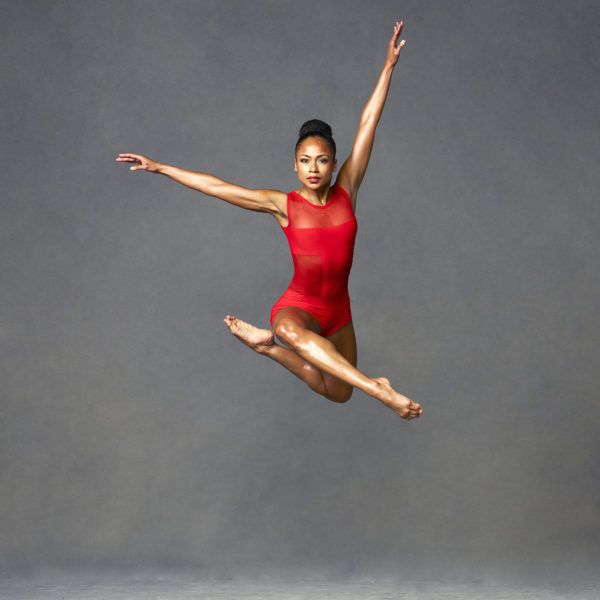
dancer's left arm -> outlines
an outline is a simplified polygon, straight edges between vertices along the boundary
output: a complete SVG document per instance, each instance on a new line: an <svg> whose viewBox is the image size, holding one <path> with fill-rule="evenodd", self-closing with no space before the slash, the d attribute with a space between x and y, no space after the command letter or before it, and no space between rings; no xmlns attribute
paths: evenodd
<svg viewBox="0 0 600 600"><path fill-rule="evenodd" d="M337 183L349 193L354 210L357 192L366 171L372 150L376 128L382 113L387 96L393 71L406 40L398 42L403 26L403 22L397 22L394 28L393 35L389 42L387 55L385 63L374 90L363 110L351 154L342 167L337 178Z"/></svg>

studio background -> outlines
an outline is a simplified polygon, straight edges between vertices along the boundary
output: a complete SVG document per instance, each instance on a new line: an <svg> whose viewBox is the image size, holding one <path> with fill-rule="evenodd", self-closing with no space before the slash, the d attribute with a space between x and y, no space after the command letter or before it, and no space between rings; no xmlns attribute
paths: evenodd
<svg viewBox="0 0 600 600"><path fill-rule="evenodd" d="M0 28L2 167L1 270L0 569L51 567L192 567L212 576L314 570L327 574L374 573L562 579L592 576L600 558L598 241L600 61L597 46L598 3L582 1L255 1L3 2ZM360 366L370 376L383 376L425 408L421 419L407 423L360 391L344 406L325 401L279 366L249 351L230 335L222 320L227 312L266 328L271 307L290 281L293 267L285 237L274 219L202 195L157 175L134 172L114 160L118 152L135 152L188 169L208 172L248 187L294 190L293 149L300 123L314 116L332 123L341 163L349 153L360 114L378 77L395 20L403 18L406 44L397 66L356 210L359 227L350 287Z"/></svg>

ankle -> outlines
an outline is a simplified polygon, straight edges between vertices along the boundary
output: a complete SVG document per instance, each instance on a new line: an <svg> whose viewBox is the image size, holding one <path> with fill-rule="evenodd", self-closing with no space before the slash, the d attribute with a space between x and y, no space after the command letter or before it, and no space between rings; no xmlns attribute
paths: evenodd
<svg viewBox="0 0 600 600"><path fill-rule="evenodd" d="M254 344L250 346L254 351L262 355L271 355L274 350L276 346L275 342L268 344Z"/></svg>
<svg viewBox="0 0 600 600"><path fill-rule="evenodd" d="M389 395L390 390L390 386L385 384L377 379L373 379L373 391L372 396L378 399L382 400L386 399Z"/></svg>

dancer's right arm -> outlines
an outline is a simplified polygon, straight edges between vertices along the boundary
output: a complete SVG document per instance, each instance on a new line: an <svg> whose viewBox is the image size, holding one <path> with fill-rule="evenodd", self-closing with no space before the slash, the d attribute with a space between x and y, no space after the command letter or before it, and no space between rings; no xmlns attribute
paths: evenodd
<svg viewBox="0 0 600 600"><path fill-rule="evenodd" d="M178 183L246 209L261 212L266 212L275 215L281 214L285 215L287 196L282 191L263 189L254 190L233 184L209 174L189 171L154 161L143 155L128 153L121 153L115 161L134 163L129 170L144 170L149 172L160 173L169 177Z"/></svg>

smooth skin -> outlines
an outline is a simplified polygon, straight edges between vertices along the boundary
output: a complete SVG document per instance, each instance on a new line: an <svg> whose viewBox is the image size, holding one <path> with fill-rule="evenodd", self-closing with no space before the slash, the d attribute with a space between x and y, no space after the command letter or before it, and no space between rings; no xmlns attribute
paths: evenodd
<svg viewBox="0 0 600 600"><path fill-rule="evenodd" d="M273 331L259 328L227 314L224 321L231 333L251 349L276 361L302 380L314 391L335 402L347 402L355 387L378 399L404 419L408 420L419 417L422 412L421 406L394 390L386 377L371 378L357 369L357 351L355 334L352 321L327 337L320 335L320 324L309 312L297 307L286 307L277 313L273 322ZM288 226L287 205L287 194L278 190L264 189L255 190L236 185L209 174L189 171L155 161L143 155L123 152L116 161L133 163L130 169L163 174L184 185L248 210L269 213L283 227ZM398 42L404 22L396 22L388 47L386 60L374 90L363 110L351 153L337 175L336 183L349 193L354 212L356 207L357 192L365 174L371 154L375 133L387 96L392 75L405 41ZM312 204L324 205L330 200L332 176L337 169L337 162L327 142L321 136L307 137L298 148L295 155L294 167L301 185L296 191ZM283 344L276 344L275 334Z"/></svg>

